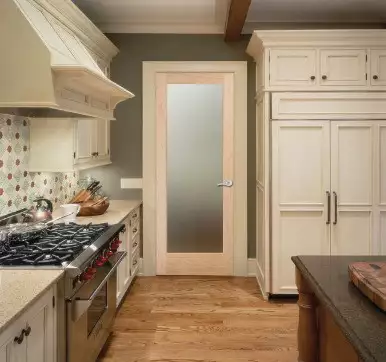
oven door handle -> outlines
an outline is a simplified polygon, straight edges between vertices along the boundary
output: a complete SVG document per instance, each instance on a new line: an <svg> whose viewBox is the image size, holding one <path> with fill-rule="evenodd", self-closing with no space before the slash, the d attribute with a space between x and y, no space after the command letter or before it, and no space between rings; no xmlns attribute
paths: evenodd
<svg viewBox="0 0 386 362"><path fill-rule="evenodd" d="M72 317L74 321L77 321L88 309L91 305L93 301L112 275L116 270L121 262L126 256L127 252L122 251L117 253L117 259L105 277L92 294L88 299L80 299L72 298L73 304L74 302L73 308Z"/></svg>

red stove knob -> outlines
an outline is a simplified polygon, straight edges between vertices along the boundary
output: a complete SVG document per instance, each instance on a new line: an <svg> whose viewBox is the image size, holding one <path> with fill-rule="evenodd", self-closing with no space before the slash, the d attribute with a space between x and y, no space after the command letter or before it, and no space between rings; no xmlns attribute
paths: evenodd
<svg viewBox="0 0 386 362"><path fill-rule="evenodd" d="M96 268L92 267L88 267L85 272L88 274L96 274L97 270Z"/></svg>
<svg viewBox="0 0 386 362"><path fill-rule="evenodd" d="M82 273L80 277L81 282L82 281L86 281L91 280L94 276L96 274L90 273L85 273L87 272L83 273Z"/></svg>
<svg viewBox="0 0 386 362"><path fill-rule="evenodd" d="M99 267L103 266L105 262L104 262L100 260L99 261L99 257L95 262L95 264L94 262L95 266Z"/></svg>
<svg viewBox="0 0 386 362"><path fill-rule="evenodd" d="M101 264L102 262L102 265L106 263L108 259L104 256L103 255L99 257L98 260Z"/></svg>
<svg viewBox="0 0 386 362"><path fill-rule="evenodd" d="M106 257L109 258L115 253L111 250L110 250L106 252Z"/></svg>

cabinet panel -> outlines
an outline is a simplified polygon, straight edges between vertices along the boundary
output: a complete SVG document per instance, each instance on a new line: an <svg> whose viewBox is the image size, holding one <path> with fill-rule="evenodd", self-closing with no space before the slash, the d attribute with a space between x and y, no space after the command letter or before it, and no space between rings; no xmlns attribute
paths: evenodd
<svg viewBox="0 0 386 362"><path fill-rule="evenodd" d="M371 84L375 86L382 86L386 85L386 50L371 50L370 56L371 58Z"/></svg>
<svg viewBox="0 0 386 362"><path fill-rule="evenodd" d="M108 157L109 155L110 131L110 121L104 120L97 120L97 131L96 129L97 135L97 146L98 158Z"/></svg>
<svg viewBox="0 0 386 362"><path fill-rule="evenodd" d="M83 119L77 121L75 133L76 156L75 163L78 164L86 163L91 161L93 152L96 152L95 120L89 119Z"/></svg>
<svg viewBox="0 0 386 362"><path fill-rule="evenodd" d="M48 357L46 353L47 347L47 343L50 337L46 328L47 324L47 313L48 305L44 306L44 307L28 320L28 325L31 329L30 335L26 338L27 350L27 362L38 362L45 361L45 356ZM53 359L46 359L48 362Z"/></svg>
<svg viewBox="0 0 386 362"><path fill-rule="evenodd" d="M330 190L330 178L329 121L302 121L296 122L284 121L272 122L272 259L273 269L272 292L280 294L296 294L294 266L291 261L291 256L300 254L325 255L330 253L329 227L326 223L328 213L326 192Z"/></svg>
<svg viewBox="0 0 386 362"><path fill-rule="evenodd" d="M295 86L300 85L304 86L306 85L311 86L315 85L316 69L316 50L270 50L270 86L281 85L291 85Z"/></svg>
<svg viewBox="0 0 386 362"><path fill-rule="evenodd" d="M331 255L351 255L360 254L367 255L372 253L374 240L373 226L374 192L374 170L376 166L374 158L374 123L370 121L364 122L332 122L331 127L331 190L336 192L336 197L333 198L333 205L332 217L334 221L331 232Z"/></svg>
<svg viewBox="0 0 386 362"><path fill-rule="evenodd" d="M358 50L338 50L324 49L320 51L320 62L321 66L320 83L323 86L336 86L341 85L354 86L366 85L367 82L366 77L366 50L362 49Z"/></svg>

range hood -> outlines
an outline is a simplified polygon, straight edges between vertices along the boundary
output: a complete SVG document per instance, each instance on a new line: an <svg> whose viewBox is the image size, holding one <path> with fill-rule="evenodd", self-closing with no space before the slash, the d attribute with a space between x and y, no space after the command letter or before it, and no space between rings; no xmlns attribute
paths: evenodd
<svg viewBox="0 0 386 362"><path fill-rule="evenodd" d="M113 112L118 103L132 97L132 93L108 79L88 49L78 37L56 17L43 6L43 0L0 0L0 12L1 16L0 27L0 113L15 114L31 117L65 117L114 119ZM74 13L79 10L68 0L59 0L68 5ZM44 0L45 4L50 1Z"/></svg>

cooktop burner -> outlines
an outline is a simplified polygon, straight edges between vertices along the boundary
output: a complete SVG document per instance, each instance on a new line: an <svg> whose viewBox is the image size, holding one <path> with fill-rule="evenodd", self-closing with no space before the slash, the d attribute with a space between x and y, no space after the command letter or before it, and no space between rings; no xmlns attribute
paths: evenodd
<svg viewBox="0 0 386 362"><path fill-rule="evenodd" d="M44 266L47 265L60 265L65 266L75 259L78 255L98 238L108 227L108 223L100 224L96 224L80 225L71 223L66 225L61 223L54 225L46 230L39 238L33 237L10 242L3 247L0 252L0 266L5 265L19 266L28 265Z"/></svg>

